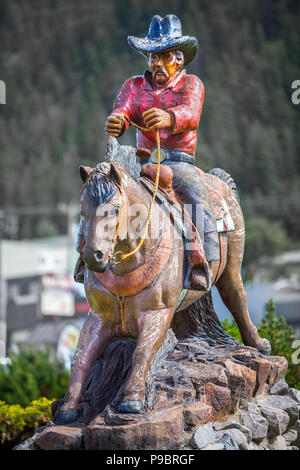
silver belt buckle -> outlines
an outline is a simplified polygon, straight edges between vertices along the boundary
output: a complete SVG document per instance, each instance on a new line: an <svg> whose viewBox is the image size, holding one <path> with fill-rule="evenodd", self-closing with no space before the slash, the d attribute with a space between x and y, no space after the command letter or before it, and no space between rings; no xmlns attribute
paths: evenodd
<svg viewBox="0 0 300 470"><path fill-rule="evenodd" d="M155 163L159 162L158 161L158 153L157 149L153 151L151 155L151 160ZM162 150L160 150L160 162L164 161L167 157L166 153Z"/></svg>

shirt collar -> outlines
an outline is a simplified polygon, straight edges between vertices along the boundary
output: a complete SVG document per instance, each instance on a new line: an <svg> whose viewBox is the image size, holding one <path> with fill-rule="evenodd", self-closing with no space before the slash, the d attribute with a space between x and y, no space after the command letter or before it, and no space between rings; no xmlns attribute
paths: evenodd
<svg viewBox="0 0 300 470"><path fill-rule="evenodd" d="M154 85L151 72L147 69L144 73L143 77L142 88L147 90L154 91L157 89ZM186 70L184 68L178 75L175 80L174 80L164 88L163 88L159 90L164 90L171 89L178 85L183 79L186 74Z"/></svg>

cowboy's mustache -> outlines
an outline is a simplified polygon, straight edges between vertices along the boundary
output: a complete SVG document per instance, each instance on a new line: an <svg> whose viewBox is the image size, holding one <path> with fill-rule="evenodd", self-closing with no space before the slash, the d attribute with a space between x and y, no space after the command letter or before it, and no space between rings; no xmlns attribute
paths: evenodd
<svg viewBox="0 0 300 470"><path fill-rule="evenodd" d="M168 75L166 70L162 67L157 67L154 72L154 76L155 75L158 73L162 73L166 76Z"/></svg>

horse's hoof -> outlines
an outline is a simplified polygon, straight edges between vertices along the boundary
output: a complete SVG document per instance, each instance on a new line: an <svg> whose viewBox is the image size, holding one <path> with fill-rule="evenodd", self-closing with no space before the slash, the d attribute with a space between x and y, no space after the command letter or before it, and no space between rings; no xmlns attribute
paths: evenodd
<svg viewBox="0 0 300 470"><path fill-rule="evenodd" d="M124 413L144 413L144 405L142 401L143 400L125 400L120 403L117 409L119 412Z"/></svg>
<svg viewBox="0 0 300 470"><path fill-rule="evenodd" d="M271 345L269 341L263 337L262 342L263 343L261 348L259 348L259 352L264 355L269 356L271 352Z"/></svg>
<svg viewBox="0 0 300 470"><path fill-rule="evenodd" d="M53 419L53 422L58 425L62 425L69 424L75 421L80 418L83 414L83 410L82 408L76 409L62 409L60 408L56 413Z"/></svg>

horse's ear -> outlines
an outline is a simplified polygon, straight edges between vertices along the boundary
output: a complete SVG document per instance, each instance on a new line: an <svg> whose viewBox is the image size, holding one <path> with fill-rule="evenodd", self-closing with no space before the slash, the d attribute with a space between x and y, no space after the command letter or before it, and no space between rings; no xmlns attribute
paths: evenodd
<svg viewBox="0 0 300 470"><path fill-rule="evenodd" d="M122 176L120 171L117 166L116 166L112 163L111 162L110 171L110 177L114 180L117 185L121 186L122 180Z"/></svg>
<svg viewBox="0 0 300 470"><path fill-rule="evenodd" d="M81 178L84 183L86 182L90 174L93 170L94 169L88 166L83 166L81 165L79 169Z"/></svg>

